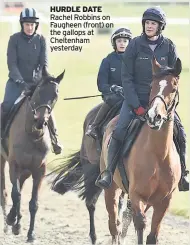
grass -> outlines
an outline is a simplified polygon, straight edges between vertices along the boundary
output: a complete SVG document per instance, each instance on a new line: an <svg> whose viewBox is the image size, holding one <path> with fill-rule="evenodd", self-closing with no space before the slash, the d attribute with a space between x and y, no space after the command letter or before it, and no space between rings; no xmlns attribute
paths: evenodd
<svg viewBox="0 0 190 245"><path fill-rule="evenodd" d="M114 2L112 3L105 3L103 7L103 11L104 9L105 13L109 13L112 16L122 16L129 17L134 16L138 17L142 15L142 14L148 7L157 6L159 5L165 12L168 18L181 18L181 17L185 18L189 18L189 12L188 5L185 6L183 5L167 4L159 3L161 4L155 4L154 2L145 4L146 3L138 3L138 8L136 3L119 3L115 4Z"/></svg>
<svg viewBox="0 0 190 245"><path fill-rule="evenodd" d="M117 17L138 17L142 15L142 14L148 7L159 6L163 9L166 14L168 18L189 18L189 8L188 3L185 5L181 4L169 3L170 4L164 3L158 3L159 1L156 3L150 1L149 3L141 3L139 0L137 4L135 1L127 2L126 0L125 2L119 1L117 3L113 1L108 2L104 1L105 2L101 3L102 8L102 12L111 16ZM82 2L82 0L79 5L79 1L72 5L74 5L93 6L100 6L100 2L89 2Z"/></svg>
<svg viewBox="0 0 190 245"><path fill-rule="evenodd" d="M57 75L66 69L65 77L60 86L59 100L58 101L55 108L55 114L60 138L65 147L64 156L80 148L82 132L82 127L84 119L89 110L100 102L101 102L101 98L96 98L80 100L64 101L62 98L69 97L89 95L93 95L98 93L96 82L98 69L101 61L112 49L110 42L110 36L106 35L94 36L91 41L91 43L83 47L82 53L62 52L64 53L49 53L49 69L52 74ZM178 111L181 117L186 130L188 143L190 140L190 131L187 111L187 107L190 103L189 88L190 90L189 79L189 43L187 27L185 26L172 26L167 27L164 33L167 37L171 38L176 45L178 52L183 64L183 71L180 80L180 103L178 107ZM1 42L0 51L1 55L0 60L1 87L0 92L0 99L2 100L5 86L8 76L7 77L8 72L6 62L6 52L8 40L11 33L11 28L9 24L4 23L0 23L0 29L4 31L0 33ZM189 213L189 204L188 193L182 193L176 192L173 199L170 210L176 214L188 217ZM137 8L127 6L124 12L120 12L120 15L128 16L132 14L135 16L139 15L142 5ZM141 33L141 24L129 25L132 31L134 36ZM186 7L183 7L183 10L177 6L174 12L175 13L174 17L178 17L178 12L184 17L186 17ZM47 27L42 26L43 33L47 37ZM51 154L49 156L49 161L55 159L55 155ZM109 7L110 11L115 11L115 9L111 9L111 5ZM190 149L188 149L188 154L190 157Z"/></svg>

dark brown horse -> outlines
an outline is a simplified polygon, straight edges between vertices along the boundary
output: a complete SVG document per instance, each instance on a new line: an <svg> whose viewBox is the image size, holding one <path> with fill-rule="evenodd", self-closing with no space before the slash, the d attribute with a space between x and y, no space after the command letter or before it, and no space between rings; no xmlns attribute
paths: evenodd
<svg viewBox="0 0 190 245"><path fill-rule="evenodd" d="M30 226L28 232L28 241L34 241L34 228L35 218L38 207L38 194L46 169L46 158L51 146L51 142L49 132L47 125L54 106L58 98L58 90L60 81L63 80L64 72L55 78L50 76L42 77L42 78L31 97L26 97L15 117L11 125L8 137L5 140L4 144L8 150L8 154L7 155L2 146L1 157L1 166L0 170L1 184L1 205L3 209L4 217L8 225L12 225L12 230L15 235L19 235L21 226L20 221L22 217L20 210L21 192L25 180L32 175L33 181L32 197L29 204L30 218ZM5 185L5 166L6 160L9 164L10 179L12 184L12 192L11 194L13 205L8 215L6 217L6 194L7 196Z"/></svg>
<svg viewBox="0 0 190 245"><path fill-rule="evenodd" d="M65 156L65 161L59 166L55 168L51 174L50 172L50 176L58 172L59 173L52 182L52 189L56 192L62 195L69 191L80 191L79 197L85 200L86 206L88 210L89 214L90 224L90 233L89 233L92 243L95 244L97 239L95 228L95 221L94 217L96 205L98 199L102 191L103 190L94 185L88 191L85 186L88 186L88 169L94 169L91 174L91 180L94 184L97 177L97 173L99 173L99 168L95 167L100 165L101 143L94 140L85 135L86 131L90 125L93 121L99 110L102 104L100 104L91 110L87 115L84 122L83 127L83 133L81 149L77 152L69 156ZM128 226L132 217L131 216L131 212L130 201L128 200L126 206L124 200L124 195L123 191L119 197L118 211L118 215L124 220L125 226L123 232L124 237L127 232ZM113 108L112 115L119 109L117 108Z"/></svg>
<svg viewBox="0 0 190 245"><path fill-rule="evenodd" d="M181 70L181 62L178 58L174 68L165 68L160 70L160 65L154 61L153 66L154 73L149 103L149 107L145 118L147 123L143 126L132 147L128 157L122 159L129 182L129 190L128 194L132 205L134 226L137 232L138 244L143 244L143 234L146 224L146 211L153 206L153 214L152 218L151 231L147 238L146 244L157 244L157 241L161 222L168 208L174 191L177 187L180 179L181 173L180 159L173 141L174 113L177 101L179 77ZM109 216L109 227L112 238L112 244L120 244L120 240L121 228L118 215L118 204L119 196L122 190L126 192L120 175L118 169L116 169L112 186L105 190L105 200L106 206ZM118 118L114 118L109 124L104 135L100 164L100 171L105 170L107 164L108 144L111 135ZM97 173L97 178L99 166L97 165L93 169L89 170L86 182L86 193L96 184L93 182L95 177L91 180L92 173Z"/></svg>

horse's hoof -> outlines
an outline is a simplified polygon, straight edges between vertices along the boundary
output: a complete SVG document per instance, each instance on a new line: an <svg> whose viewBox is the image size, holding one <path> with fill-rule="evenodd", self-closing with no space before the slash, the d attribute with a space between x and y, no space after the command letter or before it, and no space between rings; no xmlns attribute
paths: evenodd
<svg viewBox="0 0 190 245"><path fill-rule="evenodd" d="M4 227L4 233L7 234L8 232L8 227L7 223Z"/></svg>
<svg viewBox="0 0 190 245"><path fill-rule="evenodd" d="M7 225L12 226L16 223L16 217L11 217L13 216L9 213L7 216L7 217L6 221Z"/></svg>
<svg viewBox="0 0 190 245"><path fill-rule="evenodd" d="M15 235L19 235L20 234L21 226L20 224L15 224L17 225L13 225L12 228L12 233Z"/></svg>
<svg viewBox="0 0 190 245"><path fill-rule="evenodd" d="M95 245L97 240L96 234L90 234L91 241L93 245Z"/></svg>
<svg viewBox="0 0 190 245"><path fill-rule="evenodd" d="M30 243L34 242L35 238L36 237L32 234L30 235L28 235L28 237L27 242Z"/></svg>

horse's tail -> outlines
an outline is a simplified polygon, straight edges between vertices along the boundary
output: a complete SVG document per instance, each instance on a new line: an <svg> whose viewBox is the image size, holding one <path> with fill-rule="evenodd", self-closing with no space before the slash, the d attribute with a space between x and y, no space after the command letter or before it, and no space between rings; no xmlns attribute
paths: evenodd
<svg viewBox="0 0 190 245"><path fill-rule="evenodd" d="M83 175L83 171L82 166L80 159L80 151L70 155L67 158L64 162L53 170L54 171L49 174L50 175L57 173L59 173L58 174L52 182L51 187L52 190L62 195L69 191L73 190L74 186L78 184Z"/></svg>
<svg viewBox="0 0 190 245"><path fill-rule="evenodd" d="M85 202L89 204L94 203L94 201L98 199L99 196L102 191L102 189L101 189L95 185L96 180L98 177L100 173L100 168L99 164L86 164L84 165L83 166L83 172L84 174L82 178L81 179L81 184L80 182L78 186L75 186L75 191L79 192L79 196L81 199L87 201Z"/></svg>

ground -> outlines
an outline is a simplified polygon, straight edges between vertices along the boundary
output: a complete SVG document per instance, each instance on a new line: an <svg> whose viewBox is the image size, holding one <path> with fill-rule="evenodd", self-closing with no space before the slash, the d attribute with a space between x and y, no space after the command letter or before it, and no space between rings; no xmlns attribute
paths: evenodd
<svg viewBox="0 0 190 245"><path fill-rule="evenodd" d="M75 193L69 193L64 196L61 196L51 191L47 179L45 179L42 186L40 194L39 207L36 222L36 238L35 245L45 245L49 244L54 245L91 245L90 240L88 235L89 231L89 221L88 212L83 201L80 200ZM189 240L188 232L189 230L189 221L182 217L172 215L167 213L162 223L159 242L160 245L189 245ZM30 199L31 187L31 178L25 184L22 195L22 204L21 208L23 216L21 224L22 224L22 234L16 237L12 234L10 228L7 235L4 235L2 229L0 231L0 245L22 245L26 244L27 231L29 224L29 218L28 203ZM111 239L108 228L107 221L107 213L105 207L103 194L101 195L97 204L96 216L95 220L96 224L98 240L97 245L106 245L110 244ZM131 245L135 244L136 239L133 224L131 224L126 244ZM150 219L148 217L146 232L146 236L150 229ZM9 211L11 202L9 193L8 209ZM0 219L2 222L2 215L0 215ZM10 183L8 186L10 192ZM10 182L8 178L6 182ZM150 218L151 211L148 216ZM145 236L144 240L146 240Z"/></svg>

